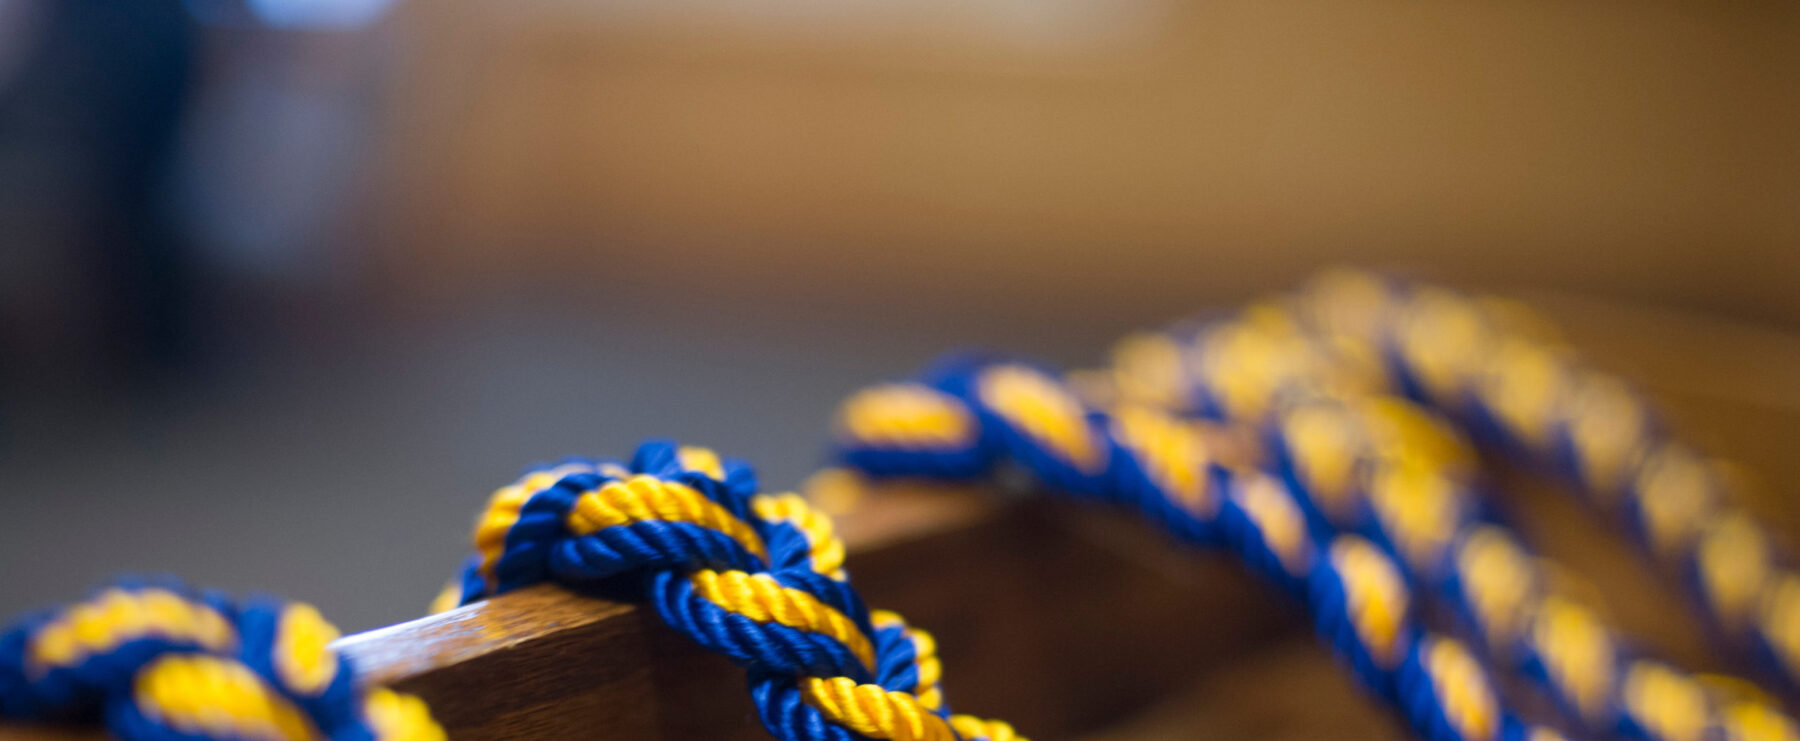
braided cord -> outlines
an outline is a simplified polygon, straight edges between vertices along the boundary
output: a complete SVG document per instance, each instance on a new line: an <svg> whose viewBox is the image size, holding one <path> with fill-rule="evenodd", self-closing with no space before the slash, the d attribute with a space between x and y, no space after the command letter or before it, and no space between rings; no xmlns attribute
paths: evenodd
<svg viewBox="0 0 1800 741"><path fill-rule="evenodd" d="M1562 738L1506 709L1481 657L1530 677L1578 727L1653 741L1800 741L1800 727L1751 682L1693 674L1632 650L1599 612L1551 585L1552 566L1485 514L1471 449L1457 429L1578 483L1594 506L1616 513L1655 562L1681 575L1728 646L1754 655L1791 692L1800 690L1800 572L1777 559L1769 528L1728 500L1731 470L1667 435L1639 394L1579 361L1538 318L1512 304L1353 272L1327 273L1296 295L1257 304L1234 319L1135 335L1121 343L1107 372L1082 376L1079 390L1034 365L998 358L954 357L915 382L874 387L847 400L834 431L841 459L869 475L971 479L1007 462L1070 494L1131 505L1186 540L1225 547L1311 609L1319 632L1366 688L1396 704L1419 733L1433 741ZM869 612L847 579L843 546L828 520L795 494L759 495L753 470L703 449L651 442L628 462L575 460L536 469L492 496L474 531L475 554L433 607L442 610L543 581L602 588L635 581L667 624L744 667L764 725L780 739L1014 740L1007 724L949 712L934 640L893 613ZM356 685L352 663L329 647L338 632L309 606L260 598L241 603L172 583L123 582L69 607L28 616L0 635L0 718L101 723L125 739L441 740L443 733L419 698ZM1415 593L1449 606L1474 639L1471 646L1417 625ZM1220 443L1248 432L1270 455L1262 462Z"/></svg>
<svg viewBox="0 0 1800 741"><path fill-rule="evenodd" d="M1715 631L1734 650L1751 654L1792 693L1800 693L1800 572L1777 558L1770 530L1742 508L1730 503L1734 468L1709 458L1670 435L1642 396L1621 379L1592 368L1563 344L1553 325L1515 303L1343 270L1322 275L1295 297L1294 304L1331 361L1341 357L1340 347L1375 359L1368 381L1433 406L1460 421L1483 442L1575 483L1594 507L1614 514L1658 566L1679 575Z"/></svg>
<svg viewBox="0 0 1800 741"><path fill-rule="evenodd" d="M1516 306L1466 297L1440 289L1413 288L1386 294L1393 327L1386 331L1390 378L1405 390L1468 422L1486 441L1575 482L1595 507L1614 513L1655 562L1680 576L1713 628L1735 650L1749 650L1792 694L1800 691L1800 572L1778 560L1767 528L1730 500L1732 469L1669 435L1641 396L1620 380L1589 367ZM1425 394L1421 349L1447 314L1463 314L1475 341L1445 359L1435 393Z"/></svg>
<svg viewBox="0 0 1800 741"><path fill-rule="evenodd" d="M869 475L957 478L981 475L1004 463L1019 465L1047 484L1070 493L1132 505L1172 532L1194 542L1230 547L1255 570L1311 607L1318 630L1364 686L1399 706L1417 731L1432 741L1561 738L1552 730L1528 724L1506 709L1481 663L1460 640L1424 630L1415 621L1411 592L1399 563L1377 542L1356 534L1316 531L1290 488L1271 472L1221 462L1202 426L1144 403L1104 411L1046 372L1027 364L1000 359L966 357L947 360L919 381L879 386L860 392L845 411L872 418L891 413L896 419L882 423L839 424L835 442L843 460ZM922 409L935 417L974 420L976 427L961 446L892 435L859 437L855 429L905 429Z"/></svg>
<svg viewBox="0 0 1800 741"><path fill-rule="evenodd" d="M1528 551L1502 527L1478 519L1468 448L1449 424L1406 401L1369 392L1383 388L1386 372L1371 358L1407 356L1415 360L1409 386L1419 398L1445 394L1454 399L1455 354L1489 344L1471 339L1472 314L1446 309L1446 294L1429 294L1422 302L1448 315L1428 343L1397 354L1361 341L1380 320L1386 300L1378 287L1331 275L1293 305L1264 304L1231 321L1137 336L1118 346L1112 388L1126 399L1146 399L1207 416L1238 417L1263 429L1287 482L1300 492L1317 524L1365 531L1391 546L1420 590L1445 594L1496 659L1532 673L1568 715L1594 730L1650 739L1696 739L1709 728L1722 727L1733 737L1749 737L1733 707L1773 704L1754 693L1708 693L1701 678L1622 649L1617 632L1590 609L1546 589L1546 571L1557 568ZM1551 425L1527 423L1554 408L1546 364L1526 362L1515 380L1485 382L1486 393L1470 396L1489 405L1476 430L1514 429L1509 446L1555 440ZM1646 474L1664 482L1642 494L1645 535L1671 531L1703 511L1692 495L1700 467L1680 460ZM1590 461L1629 462L1621 436L1637 433L1642 415L1620 412L1622 396L1608 395L1597 420L1618 427L1587 435ZM1758 570L1766 542L1747 518L1737 513L1714 527L1710 548L1750 552L1711 555L1714 566L1734 557ZM1794 724L1771 707L1755 717L1769 719L1770 738L1794 738ZM1744 595L1754 578L1728 568L1722 581ZM1497 354L1519 353L1518 343L1502 343ZM1243 377L1254 377L1257 393L1233 392L1250 385Z"/></svg>
<svg viewBox="0 0 1800 741"><path fill-rule="evenodd" d="M102 723L118 738L139 741L254 739L260 741L441 741L445 735L419 699L379 688L358 689L351 661L328 646L339 634L312 606L260 597L238 604L217 593L195 591L176 583L127 581L99 590L85 601L23 618L0 636L0 717L22 721Z"/></svg>
<svg viewBox="0 0 1800 741"><path fill-rule="evenodd" d="M1659 567L1679 575L1715 631L1732 649L1749 652L1792 693L1800 692L1800 574L1778 560L1768 528L1730 500L1733 467L1710 459L1670 435L1642 396L1621 380L1590 367L1559 341L1553 325L1515 304L1490 298L1468 297L1442 288L1401 284L1358 273L1334 273L1317 280L1300 298L1318 316L1344 303L1349 294L1361 294L1372 319L1361 328L1344 328L1340 343L1382 348L1383 382L1462 421L1483 441L1575 483L1594 507L1613 513Z"/></svg>
<svg viewBox="0 0 1800 741"><path fill-rule="evenodd" d="M703 449L652 441L641 446L630 462L573 460L537 469L495 492L475 528L475 554L436 605L445 609L544 581L603 589L625 580L643 584L652 605L667 624L710 650L721 653L747 670L753 700L767 730L783 740L1001 741L1020 738L1005 723L951 714L940 687L941 668L933 638L893 613L868 610L850 584L844 565L844 548L829 519L795 494L759 494L753 469ZM866 434L907 436L917 433L869 428ZM942 440L946 421L931 420Z"/></svg>

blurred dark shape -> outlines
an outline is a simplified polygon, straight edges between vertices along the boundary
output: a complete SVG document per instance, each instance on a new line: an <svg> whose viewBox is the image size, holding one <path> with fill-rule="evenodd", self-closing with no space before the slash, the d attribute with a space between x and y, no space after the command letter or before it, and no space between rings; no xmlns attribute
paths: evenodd
<svg viewBox="0 0 1800 741"><path fill-rule="evenodd" d="M261 26L298 29L352 29L369 25L385 15L395 0L187 0L187 5L195 17L205 24L223 26Z"/></svg>
<svg viewBox="0 0 1800 741"><path fill-rule="evenodd" d="M188 358L194 349L193 315L200 302L199 283L186 245L173 227L168 196L181 118L194 88L198 31L179 0L49 0L14 9L11 17L28 29L11 73L0 81L0 228L7 246L0 254L0 348L5 354L8 386L55 387L74 392L148 383Z"/></svg>

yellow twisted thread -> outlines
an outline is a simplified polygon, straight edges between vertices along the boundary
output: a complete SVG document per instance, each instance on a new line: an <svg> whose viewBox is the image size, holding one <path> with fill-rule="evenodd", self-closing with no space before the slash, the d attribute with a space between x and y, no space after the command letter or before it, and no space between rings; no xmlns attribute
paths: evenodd
<svg viewBox="0 0 1800 741"><path fill-rule="evenodd" d="M1470 344L1466 349L1483 363L1461 363L1461 371L1445 374L1443 390L1469 382L1512 434L1541 450L1549 448L1557 416L1563 414L1583 478L1603 501L1623 488L1625 471L1637 471L1638 508L1653 548L1670 559L1692 545L1704 594L1728 627L1751 610L1761 589L1771 580L1766 541L1753 521L1717 507L1710 465L1680 447L1645 452L1649 418L1640 400L1618 381L1589 370L1574 367L1541 320L1527 316L1519 323L1519 312L1478 299L1475 314L1492 326L1498 347L1489 354ZM1508 567L1461 567L1477 612L1486 614L1502 635L1490 635L1497 647L1507 645L1521 604L1529 605L1527 582L1535 577L1529 565L1508 557ZM1641 696L1655 697L1655 711L1640 709L1646 727L1665 737L1691 735L1693 727L1706 725L1704 703L1697 705L1694 684L1678 671L1663 675L1646 672L1639 680ZM1786 640L1787 652L1800 653L1800 635ZM1796 600L1792 622L1800 634L1800 600ZM1781 630L1769 630L1770 644L1782 645ZM1764 599L1765 615L1780 611L1770 606L1779 600Z"/></svg>
<svg viewBox="0 0 1800 741"><path fill-rule="evenodd" d="M1686 448L1675 444L1666 444L1651 453L1640 469L1636 484L1637 503L1651 547L1658 556L1672 557L1690 545L1716 506L1715 493L1707 463Z"/></svg>
<svg viewBox="0 0 1800 741"><path fill-rule="evenodd" d="M947 721L925 707L910 693L890 691L876 684L860 684L848 677L819 678L805 677L798 680L803 700L830 720L867 737L897 741L955 741L956 736Z"/></svg>
<svg viewBox="0 0 1800 741"><path fill-rule="evenodd" d="M1394 668L1402 658L1401 630L1409 607L1410 595L1396 566L1372 543L1360 537L1345 535L1334 539L1328 553L1343 581L1348 619L1363 645L1368 646L1370 655L1385 668Z"/></svg>
<svg viewBox="0 0 1800 741"><path fill-rule="evenodd" d="M1626 481L1627 473L1644 453L1648 444L1649 414L1642 403L1621 380L1590 370L1582 373L1575 382L1567 412L1566 424L1573 452L1584 484L1604 504L1613 505Z"/></svg>
<svg viewBox="0 0 1800 741"><path fill-rule="evenodd" d="M1498 701L1483 669L1466 648L1457 640L1441 637L1427 638L1424 660L1434 691L1448 721L1462 739L1469 741L1487 741L1496 735L1499 717Z"/></svg>
<svg viewBox="0 0 1800 741"><path fill-rule="evenodd" d="M1800 674L1800 575L1785 571L1771 577L1758 612L1758 628L1790 674Z"/></svg>
<svg viewBox="0 0 1800 741"><path fill-rule="evenodd" d="M949 723L963 739L973 740L978 739L986 741L1028 741L1020 735L1007 723L996 720L989 720L967 715L952 715Z"/></svg>
<svg viewBox="0 0 1800 741"><path fill-rule="evenodd" d="M161 588L131 590L110 587L88 601L74 605L33 633L26 651L27 672L38 678L53 668L72 666L92 655L104 653L128 641L149 636L192 643L208 651L226 652L237 644L236 630L226 618L210 607Z"/></svg>
<svg viewBox="0 0 1800 741"><path fill-rule="evenodd" d="M1477 466L1476 455L1462 435L1445 419L1422 406L1405 399L1385 394L1364 394L1351 397L1364 433L1368 436L1370 452L1378 458L1387 461L1435 468L1459 480L1468 478Z"/></svg>
<svg viewBox="0 0 1800 741"><path fill-rule="evenodd" d="M1106 464L1107 451L1096 438L1086 419L1083 405L1063 385L1035 370L1020 365L997 365L983 372L978 381L978 393L983 403L1081 471L1091 474L1099 472Z"/></svg>
<svg viewBox="0 0 1800 741"><path fill-rule="evenodd" d="M1238 419L1260 419L1270 407L1275 391L1300 381L1302 372L1311 367L1303 358L1308 349L1302 341L1286 332L1288 326L1263 314L1260 323L1250 316L1218 326L1208 331L1201 346L1205 349L1199 358L1199 372L1209 388L1214 389L1220 404L1229 416Z"/></svg>
<svg viewBox="0 0 1800 741"><path fill-rule="evenodd" d="M635 475L624 480L608 482L598 489L582 493L566 517L566 525L575 536L586 535L606 528L647 521L681 522L694 524L728 535L749 552L767 560L767 549L754 528L699 492L681 483L644 475Z"/></svg>
<svg viewBox="0 0 1800 741"><path fill-rule="evenodd" d="M962 448L973 442L977 428L974 418L960 401L946 394L919 384L901 383L873 387L854 394L841 406L836 425L836 433L847 441L873 443L886 447L907 448Z"/></svg>
<svg viewBox="0 0 1800 741"><path fill-rule="evenodd" d="M1800 730L1792 720L1766 703L1751 701L1742 701L1728 704L1721 712L1721 724L1725 731L1725 741L1800 741Z"/></svg>
<svg viewBox="0 0 1800 741"><path fill-rule="evenodd" d="M1292 576L1303 576L1312 566L1311 548L1303 514L1291 495L1281 483L1267 475L1240 470L1231 495L1243 511L1255 524L1262 535L1266 546L1275 554L1285 570Z"/></svg>
<svg viewBox="0 0 1800 741"><path fill-rule="evenodd" d="M1185 509L1199 517L1209 517L1216 511L1218 504L1206 474L1210 457L1205 438L1196 428L1168 414L1145 406L1128 405L1115 410L1111 420L1116 436L1124 447L1132 451L1152 481Z"/></svg>
<svg viewBox="0 0 1800 741"><path fill-rule="evenodd" d="M1800 673L1800 578L1775 570L1766 533L1746 513L1721 506L1716 465L1673 443L1651 450L1652 428L1648 408L1623 382L1572 362L1552 325L1517 303L1485 298L1468 299L1446 290L1424 288L1399 301L1371 277L1348 273L1314 286L1299 298L1307 325L1331 337L1362 337L1368 346L1380 341L1384 313L1395 312L1395 338L1403 357L1438 404L1454 408L1471 388L1514 437L1547 454L1554 452L1552 433L1560 422L1567 430L1578 469L1589 490L1604 504L1615 504L1621 492L1631 493L1653 551L1672 561L1692 550L1703 596L1728 631L1751 621L1792 673ZM1486 625L1496 650L1504 650L1526 624L1551 682L1593 723L1617 681L1625 709L1654 737L1679 740L1699 737L1711 723L1711 708L1697 678L1665 666L1640 662L1621 678L1614 678L1612 637L1596 615L1564 599L1537 603L1539 572L1518 547L1502 534L1477 534L1456 555L1456 567L1472 607ZM1793 722L1764 702L1739 708L1746 721L1725 721L1730 737L1787 738ZM1361 328L1337 326L1346 307L1354 307ZM1377 450L1410 450L1414 444L1377 445Z"/></svg>
<svg viewBox="0 0 1800 741"><path fill-rule="evenodd" d="M1622 681L1621 694L1625 711L1654 738L1660 741L1699 741L1711 722L1708 703L1704 689L1686 674L1656 662L1640 660L1632 663Z"/></svg>
<svg viewBox="0 0 1800 741"><path fill-rule="evenodd" d="M1378 393L1389 386L1388 373L1383 356L1375 346L1344 335L1315 336L1316 354L1310 360L1312 381L1320 389L1334 394L1361 395Z"/></svg>
<svg viewBox="0 0 1800 741"><path fill-rule="evenodd" d="M237 738L258 741L313 741L323 738L308 717L246 666L234 660L203 654L166 654L140 670L133 684L137 706L145 716L177 730L217 738Z"/></svg>
<svg viewBox="0 0 1800 741"><path fill-rule="evenodd" d="M955 741L947 721L932 712L944 702L937 684L942 672L930 634L907 627L907 637L913 643L919 679L918 693L887 692L876 685L858 685L850 677L800 679L804 700L834 722L875 738ZM674 482L614 470L601 472L620 479L579 495L564 522L578 536L615 526L650 520L690 523L726 534L766 561L767 549L753 528L690 487ZM824 635L840 642L871 671L875 669L873 643L850 618L806 592L785 587L770 575L733 571L700 570L687 575L696 595L726 610L756 620ZM795 494L753 496L750 505L760 519L794 525L808 540L810 565L819 573L841 579L844 550L829 519ZM482 552L488 573L504 544L505 534L530 496L569 472L536 474L497 492L477 531L478 544L492 547ZM384 741L438 741L442 731L416 723L423 705L403 696L371 695L366 712ZM725 472L717 456L701 448L682 448L677 462L683 467L720 480ZM452 583L444 595L460 596L460 588ZM885 612L883 620L899 620L898 616Z"/></svg>
<svg viewBox="0 0 1800 741"><path fill-rule="evenodd" d="M394 692L383 688L375 688L368 693L364 701L364 714L378 741L447 741L446 733L432 718L426 704L416 696Z"/></svg>
<svg viewBox="0 0 1800 741"><path fill-rule="evenodd" d="M534 494L554 484L565 476L574 473L595 471L593 467L585 464L571 463L543 471L529 473L516 482L495 491L477 522L473 538L480 560L478 570L492 587L494 578L494 569L504 551L507 534L519 518L521 509Z"/></svg>
<svg viewBox="0 0 1800 741"><path fill-rule="evenodd" d="M1466 380L1473 377L1492 341L1491 330L1484 317L1471 302L1449 291L1435 288L1424 288L1416 292L1401 310L1397 338L1400 352L1415 371L1428 394L1445 408L1459 408Z"/></svg>
<svg viewBox="0 0 1800 741"><path fill-rule="evenodd" d="M783 586L773 576L737 571L719 572L703 568L688 575L695 593L724 609L759 622L772 623L828 636L842 643L871 671L875 669L874 654L870 640L850 618L807 592Z"/></svg>
<svg viewBox="0 0 1800 741"><path fill-rule="evenodd" d="M1396 307L1389 288L1379 277L1366 271L1342 268L1330 268L1309 279L1294 298L1293 305L1298 319L1311 330L1334 341L1351 346L1368 347L1380 340Z"/></svg>
<svg viewBox="0 0 1800 741"><path fill-rule="evenodd" d="M1314 402L1289 407L1276 420L1282 438L1287 443L1296 473L1326 516L1340 526L1350 522L1354 515L1352 493L1360 453L1355 419L1349 409L1337 404Z"/></svg>
<svg viewBox="0 0 1800 741"><path fill-rule="evenodd" d="M447 582L443 588L434 596L427 608L427 614L433 615L449 611L461 605L463 596L463 586L461 580L453 578Z"/></svg>
<svg viewBox="0 0 1800 741"><path fill-rule="evenodd" d="M1695 554L1700 586L1722 621L1729 630L1741 630L1749 620L1756 606L1756 600L1768 582L1773 570L1770 563L1768 537L1754 519L1741 510L1728 510L1707 524L1696 545Z"/></svg>
<svg viewBox="0 0 1800 741"><path fill-rule="evenodd" d="M1559 688L1562 694L1572 699L1576 710L1590 723L1598 723L1615 681L1614 666L1616 651L1611 638L1598 617L1589 609L1560 596L1553 595L1543 599L1529 634L1529 639L1544 663L1548 679Z"/></svg>
<svg viewBox="0 0 1800 741"><path fill-rule="evenodd" d="M1187 392L1182 348L1163 333L1139 332L1126 337L1116 345L1111 354L1111 379L1120 403L1139 404L1173 410L1187 406Z"/></svg>
<svg viewBox="0 0 1800 741"><path fill-rule="evenodd" d="M1568 387L1567 365L1559 354L1548 348L1513 336L1502 339L1485 363L1487 369L1476 379L1475 391L1515 437L1538 449L1544 449L1551 443L1552 427L1556 411L1562 407Z"/></svg>
<svg viewBox="0 0 1800 741"><path fill-rule="evenodd" d="M1461 519L1464 504L1454 483L1434 468L1415 464L1386 464L1375 467L1369 487L1369 502L1397 545L1400 555L1416 568L1425 569L1438 563Z"/></svg>
<svg viewBox="0 0 1800 741"><path fill-rule="evenodd" d="M316 696L324 692L336 677L340 663L337 653L328 646L341 635L313 606L301 603L294 603L285 607L278 621L273 651L273 665L283 684L293 691L304 696Z"/></svg>
<svg viewBox="0 0 1800 741"><path fill-rule="evenodd" d="M843 467L825 467L807 478L800 486L804 498L821 511L832 516L842 515L856 510L867 499L872 485L864 475L855 470Z"/></svg>
<svg viewBox="0 0 1800 741"><path fill-rule="evenodd" d="M914 661L918 681L912 691L921 705L930 710L940 710L943 703L942 692L939 686L942 674L941 662L938 657L935 638L927 632L909 625L897 614L889 611L878 610L871 613L871 621L878 630L901 626L914 649Z"/></svg>
<svg viewBox="0 0 1800 741"><path fill-rule="evenodd" d="M1314 348L1307 369L1318 389L1337 394L1361 395L1377 392L1388 385L1388 373L1382 351L1377 347L1393 309L1387 287L1372 275L1344 270L1330 270L1311 280L1303 290L1275 307L1294 329L1292 333L1303 338Z"/></svg>
<svg viewBox="0 0 1800 741"><path fill-rule="evenodd" d="M778 495L758 495L751 500L752 509L758 517L768 522L788 524L802 532L809 542L809 559L813 571L840 581L848 578L843 566L845 558L845 547L841 539L837 537L831 518L816 510L802 497L792 492Z"/></svg>
<svg viewBox="0 0 1800 741"><path fill-rule="evenodd" d="M716 452L708 448L697 446L680 446L677 451L678 464L685 470L701 473L717 481L723 481L726 477L723 462Z"/></svg>
<svg viewBox="0 0 1800 741"><path fill-rule="evenodd" d="M1492 525L1481 525L1466 536L1454 557L1454 564L1467 601L1481 622L1492 649L1498 652L1512 646L1519 636L1539 589L1536 571L1529 557L1504 529Z"/></svg>

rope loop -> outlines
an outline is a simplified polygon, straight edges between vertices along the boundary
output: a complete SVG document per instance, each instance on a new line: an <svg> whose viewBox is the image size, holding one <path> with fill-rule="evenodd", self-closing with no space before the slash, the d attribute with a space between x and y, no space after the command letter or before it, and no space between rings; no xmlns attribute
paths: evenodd
<svg viewBox="0 0 1800 741"><path fill-rule="evenodd" d="M329 646L339 634L312 606L260 596L238 603L217 592L193 590L173 580L125 580L97 591L80 603L26 617L0 636L0 716L22 720L103 724L115 737L132 741L263 739L270 741L442 741L444 734L418 699L383 689L358 689L352 661Z"/></svg>
<svg viewBox="0 0 1800 741"><path fill-rule="evenodd" d="M642 445L630 461L576 459L533 469L513 484L496 491L474 529L475 553L441 605L465 604L540 581L603 590L624 578L642 583L649 602L668 626L745 668L761 719L770 732L787 741L878 738L917 741L969 739L954 728L939 683L942 671L933 638L891 613L869 611L853 587L844 568L844 549L828 518L795 494L758 494L752 468L703 449L656 440ZM980 452L981 427L965 406L926 386L898 385L866 391L851 400L838 425L838 438L866 464L883 471L910 464L953 478ZM896 444L920 452L902 456L885 455Z"/></svg>

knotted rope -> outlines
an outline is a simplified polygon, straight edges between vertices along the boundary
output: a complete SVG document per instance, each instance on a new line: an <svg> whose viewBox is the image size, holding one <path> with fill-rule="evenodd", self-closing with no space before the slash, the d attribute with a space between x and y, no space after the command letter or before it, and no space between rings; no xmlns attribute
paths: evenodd
<svg viewBox="0 0 1800 741"><path fill-rule="evenodd" d="M890 612L867 610L843 569L844 549L829 520L795 494L759 494L753 469L705 450L655 441L642 446L630 462L574 460L536 470L494 494L475 531L477 553L440 605L462 604L546 580L582 587L625 577L642 581L653 606L667 624L710 650L723 654L747 670L752 696L767 730L783 740L1008 741L1020 738L1004 723L951 714L939 685L941 670L932 637Z"/></svg>

